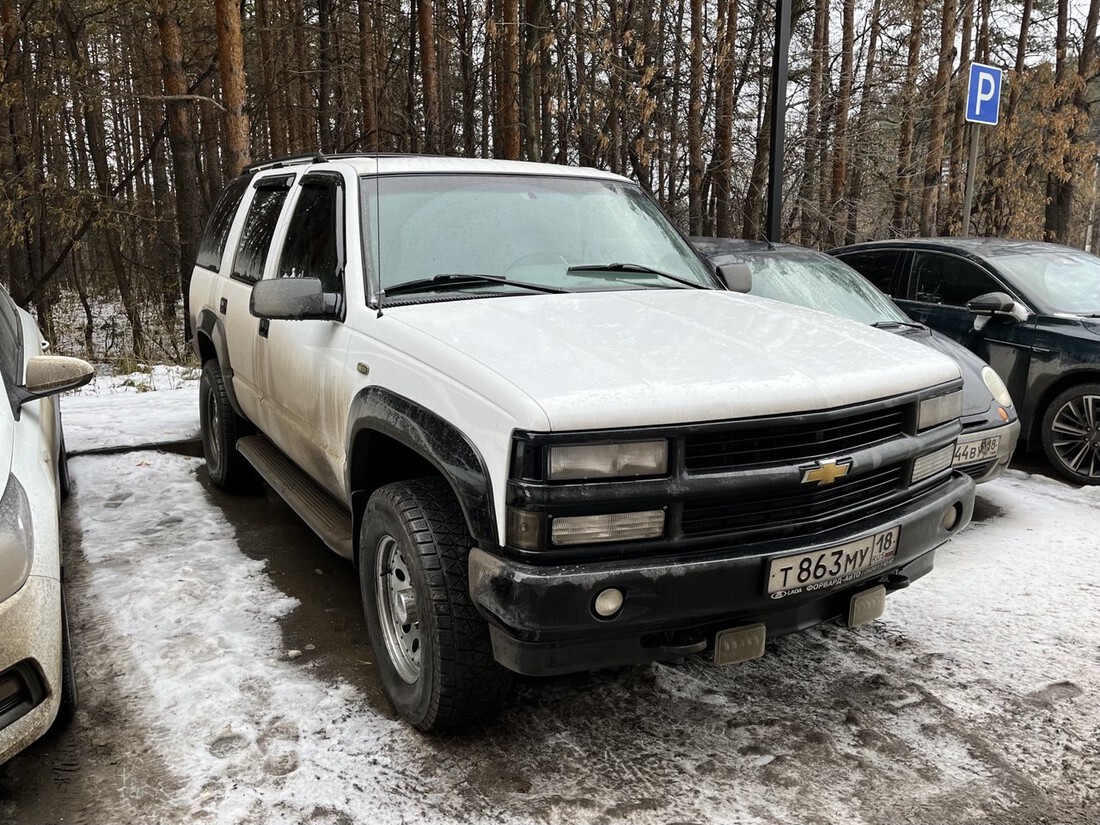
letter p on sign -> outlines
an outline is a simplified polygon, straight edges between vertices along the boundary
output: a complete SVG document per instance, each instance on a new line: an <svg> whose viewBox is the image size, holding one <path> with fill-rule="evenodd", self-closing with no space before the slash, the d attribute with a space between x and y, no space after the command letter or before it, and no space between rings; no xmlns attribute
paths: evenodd
<svg viewBox="0 0 1100 825"><path fill-rule="evenodd" d="M970 70L966 114L966 121L992 126L997 124L999 119L999 106L1002 72L1000 68L972 62Z"/></svg>

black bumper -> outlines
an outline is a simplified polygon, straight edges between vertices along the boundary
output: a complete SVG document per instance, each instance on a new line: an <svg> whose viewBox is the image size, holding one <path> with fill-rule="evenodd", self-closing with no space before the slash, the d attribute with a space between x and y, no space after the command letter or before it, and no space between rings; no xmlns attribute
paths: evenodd
<svg viewBox="0 0 1100 825"><path fill-rule="evenodd" d="M784 540L689 557L662 557L555 566L528 565L474 549L469 556L470 595L489 621L495 658L504 666L523 675L549 675L670 658L706 649L717 630L762 622L770 636L801 630L847 613L851 595L882 582L892 590L931 571L936 548L971 521L975 488L970 478L956 473L945 483L909 502L801 543ZM775 598L764 593L768 564L773 558L840 544L896 526L900 525L898 548L892 561L844 584ZM626 594L621 611L612 619L599 619L592 608L596 595L612 586ZM951 532L943 527L944 512L957 505L962 515Z"/></svg>

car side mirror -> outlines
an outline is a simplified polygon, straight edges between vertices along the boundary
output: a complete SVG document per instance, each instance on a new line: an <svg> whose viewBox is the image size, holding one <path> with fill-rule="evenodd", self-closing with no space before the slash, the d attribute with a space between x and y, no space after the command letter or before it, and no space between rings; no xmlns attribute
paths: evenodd
<svg viewBox="0 0 1100 825"><path fill-rule="evenodd" d="M741 263L720 264L715 269L718 276L730 291L742 293L750 293L752 286L752 275L750 267L746 264Z"/></svg>
<svg viewBox="0 0 1100 825"><path fill-rule="evenodd" d="M250 313L256 317L274 320L310 320L335 318L337 313L337 295L330 293L325 293L320 279L307 277L286 277L259 281L253 285L249 305Z"/></svg>
<svg viewBox="0 0 1100 825"><path fill-rule="evenodd" d="M1005 293L1001 292L993 292L978 296L967 303L967 310L975 316L975 330L981 330L992 317L1010 318L1021 323L1027 320L1029 316L1028 311L1021 304Z"/></svg>
<svg viewBox="0 0 1100 825"><path fill-rule="evenodd" d="M63 356L41 355L29 358L24 371L24 384L14 389L19 403L50 396L76 389L88 383L94 375L94 369L89 363L81 359Z"/></svg>

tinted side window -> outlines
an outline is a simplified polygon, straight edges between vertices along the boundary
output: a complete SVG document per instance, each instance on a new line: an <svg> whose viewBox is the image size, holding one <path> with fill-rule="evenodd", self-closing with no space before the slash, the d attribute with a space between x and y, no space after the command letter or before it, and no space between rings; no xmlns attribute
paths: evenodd
<svg viewBox="0 0 1100 825"><path fill-rule="evenodd" d="M316 277L321 279L325 292L339 293L343 290L340 280L337 239L337 220L336 209L339 192L335 187L321 183L306 182L303 186L291 217L277 273L277 277Z"/></svg>
<svg viewBox="0 0 1100 825"><path fill-rule="evenodd" d="M232 277L254 283L262 277L268 251L278 220L282 208L287 196L287 189L284 185L277 188L258 188L249 207L233 266Z"/></svg>
<svg viewBox="0 0 1100 825"><path fill-rule="evenodd" d="M208 222L198 250L196 265L215 271L219 269L222 256L235 214L249 182L249 178L237 178L226 186L218 200Z"/></svg>
<svg viewBox="0 0 1100 825"><path fill-rule="evenodd" d="M895 275L904 251L881 250L856 253L844 255L840 259L845 263L858 271L881 291L894 297L904 298L904 295L898 295L895 286Z"/></svg>
<svg viewBox="0 0 1100 825"><path fill-rule="evenodd" d="M916 253L913 268L913 279L915 290L915 299L919 301L965 307L967 302L980 295L1004 289L989 274L970 262L948 255L932 253Z"/></svg>

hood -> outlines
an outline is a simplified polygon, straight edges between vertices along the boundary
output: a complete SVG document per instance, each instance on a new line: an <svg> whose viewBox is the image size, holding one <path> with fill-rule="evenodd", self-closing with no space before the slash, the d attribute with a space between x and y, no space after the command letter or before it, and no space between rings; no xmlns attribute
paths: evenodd
<svg viewBox="0 0 1100 825"><path fill-rule="evenodd" d="M960 377L957 363L924 346L880 330L778 302L716 290L657 289L475 299L389 308L388 314L503 378L541 407L552 430L615 428L721 420L827 409L931 387Z"/></svg>
<svg viewBox="0 0 1100 825"><path fill-rule="evenodd" d="M963 391L963 416L985 413L995 401L981 375L981 371L987 364L981 358L956 341L938 332L928 329L902 328L897 331L899 335L918 341L938 351L951 358L957 363L964 382Z"/></svg>

